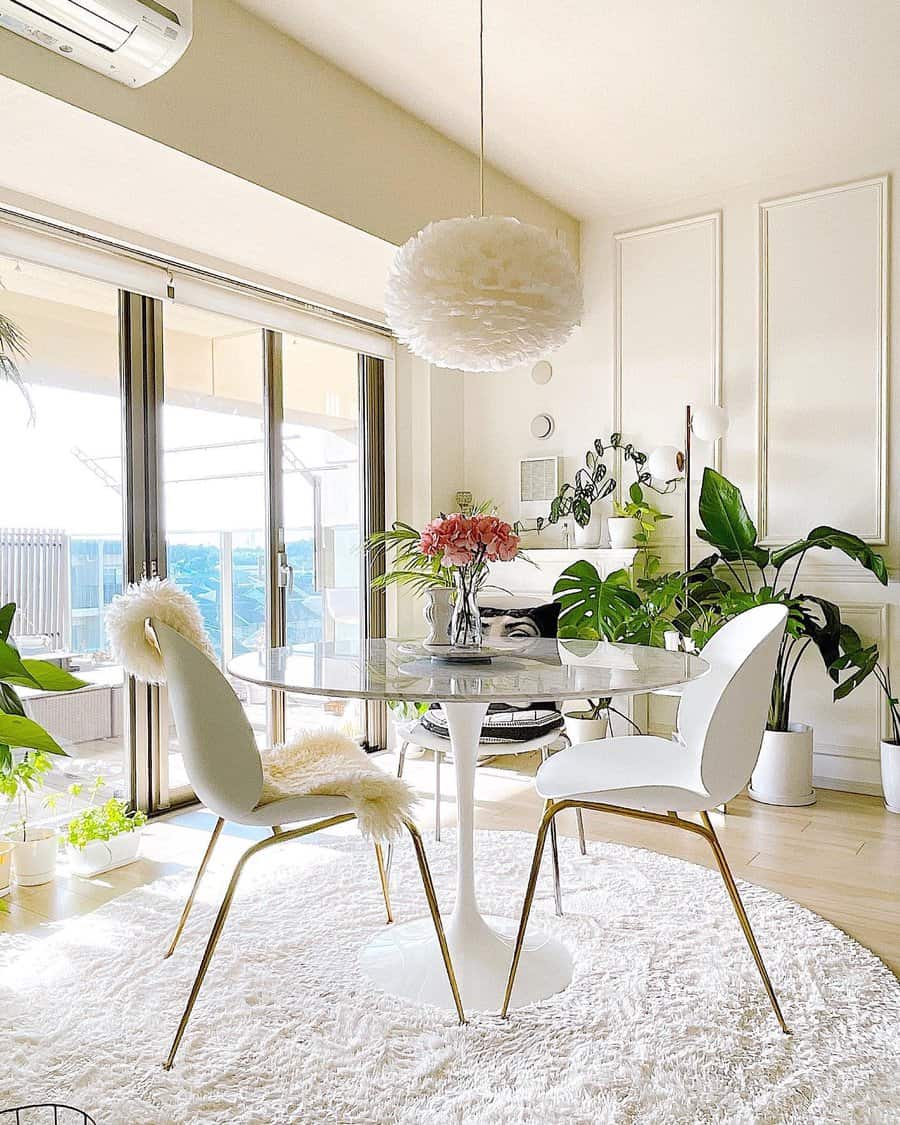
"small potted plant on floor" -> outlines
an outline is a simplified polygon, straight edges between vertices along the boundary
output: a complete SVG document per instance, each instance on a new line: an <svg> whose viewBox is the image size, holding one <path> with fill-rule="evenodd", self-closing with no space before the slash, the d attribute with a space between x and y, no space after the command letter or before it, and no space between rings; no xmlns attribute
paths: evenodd
<svg viewBox="0 0 900 1125"><path fill-rule="evenodd" d="M125 802L114 797L95 807L94 802L104 784L103 778L98 776L89 789L90 802L88 807L70 820L65 837L72 873L82 877L91 877L135 861L138 857L142 828L146 821L146 815L140 810L130 813ZM74 785L69 788L70 797L78 797L82 791L82 786Z"/></svg>
<svg viewBox="0 0 900 1125"><path fill-rule="evenodd" d="M887 700L890 715L889 737L880 739L880 764L884 804L890 812L900 814L900 701L893 691L890 668L880 662L877 644L865 646L853 629L845 625L842 631L841 654L834 664L835 671L850 670L850 674L839 686L835 693L835 698L842 698L872 673Z"/></svg>
<svg viewBox="0 0 900 1125"><path fill-rule="evenodd" d="M0 607L0 795L8 799L7 818L12 809L19 813L12 835L12 859L17 883L35 885L51 881L54 876L58 841L55 829L31 824L29 798L43 786L44 775L51 769L50 754L64 754L63 749L49 733L27 716L16 688L25 687L48 691L73 691L86 685L62 668L41 660L21 658L10 638L16 607L13 602Z"/></svg>

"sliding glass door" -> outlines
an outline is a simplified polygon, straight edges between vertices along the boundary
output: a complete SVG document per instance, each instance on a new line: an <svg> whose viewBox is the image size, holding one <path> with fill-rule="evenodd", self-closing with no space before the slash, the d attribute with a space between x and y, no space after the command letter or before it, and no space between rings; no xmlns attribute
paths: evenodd
<svg viewBox="0 0 900 1125"><path fill-rule="evenodd" d="M30 350L20 365L36 417L29 425L29 404L9 381L0 381L0 402L10 481L0 501L0 600L18 603L14 637L21 648L71 666L90 685L84 691L55 698L25 691L25 706L67 749L51 774L50 789L97 785L97 796L117 795L153 812L193 799L164 690L136 682L114 661L104 626L106 607L127 583L152 575L168 576L195 597L223 671L234 656L273 644L302 646L321 639L349 649L373 623L362 545L366 532L383 526L383 446L367 444L373 416L381 427L383 383L365 376L383 365L365 354L368 340L384 355L386 345L360 321L224 279L214 279L104 246L33 230L34 221L0 222L0 312L20 326ZM311 727L332 726L374 746L382 741L379 715L351 703L290 698L232 681L260 744L281 740Z"/></svg>

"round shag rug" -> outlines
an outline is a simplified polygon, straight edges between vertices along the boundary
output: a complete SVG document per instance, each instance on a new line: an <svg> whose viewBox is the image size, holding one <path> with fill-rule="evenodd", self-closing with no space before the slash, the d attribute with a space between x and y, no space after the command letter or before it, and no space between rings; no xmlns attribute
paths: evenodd
<svg viewBox="0 0 900 1125"><path fill-rule="evenodd" d="M625 846L592 843L584 859L571 839L560 841L566 917L556 919L546 865L533 918L570 945L575 957L575 978L566 992L514 1013L508 1022L482 1014L460 1028L451 1014L379 994L357 967L357 952L384 923L372 849L358 838L324 834L315 842L291 842L249 865L172 1073L161 1070L224 884L222 872L211 872L175 956L160 958L190 884L190 873L156 881L44 935L0 935L0 1106L63 1100L89 1111L100 1125L237 1125L479 1125L639 1123L885 1123L900 1120L900 983L877 958L830 924L791 901L745 883L742 892L793 1036L781 1035L718 874L681 861ZM481 905L490 914L516 915L521 903L534 839L528 833L478 833ZM397 849L393 879L396 916L406 920L426 910L408 840ZM445 908L453 891L454 845L452 839L427 847Z"/></svg>

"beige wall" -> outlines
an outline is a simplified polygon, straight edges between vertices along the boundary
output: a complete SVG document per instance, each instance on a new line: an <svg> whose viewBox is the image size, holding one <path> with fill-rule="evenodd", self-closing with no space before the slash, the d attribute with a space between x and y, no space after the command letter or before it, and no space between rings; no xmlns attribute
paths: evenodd
<svg viewBox="0 0 900 1125"><path fill-rule="evenodd" d="M396 244L430 220L470 212L478 200L475 157L355 79L228 0L194 0L194 39L185 56L168 74L140 89L129 89L7 32L0 35L1 67L5 75ZM489 171L488 192L493 208L562 232L574 253L578 249L577 221L502 175Z"/></svg>
<svg viewBox="0 0 900 1125"><path fill-rule="evenodd" d="M820 521L873 531L883 483L890 512L884 552L895 575L900 564L900 451L888 441L884 463L875 436L878 418L879 305L875 280L881 271L880 252L896 269L900 239L896 223L886 245L879 244L875 194L828 196L825 210L802 203L781 209L768 276L770 403L768 446L764 457L758 434L761 357L759 302L759 202L889 173L894 214L897 208L900 153L887 153L880 167L834 166L829 177L772 178L728 193L687 200L583 227L582 257L587 309L582 328L552 359L555 374L549 386L535 386L526 369L503 376L465 376L466 487L479 495L494 495L507 515L516 516L516 461L524 455L564 454L569 477L593 438L621 425L627 437L648 451L658 444L682 444L684 402L710 402L718 382L732 422L721 449L721 469L740 486L753 515L766 478L779 534L803 535ZM815 770L819 783L876 791L879 783L878 740L885 715L873 681L836 706L817 657L809 656L795 691L794 719L812 722L816 732ZM810 557L804 573L805 588L840 603L848 621L888 653L898 650L897 581L885 589L848 560L822 552ZM889 352L900 355L900 286L894 285L887 320ZM547 442L530 438L529 420L540 410L554 415L558 430ZM680 563L680 525L674 519L663 534L666 564L674 568ZM896 432L900 402L896 379L885 369L885 393L893 404L887 426ZM698 476L716 452L700 443ZM696 224L667 225L697 215L711 217ZM667 716L657 708L653 723L664 727ZM717 318L721 324L721 369L718 364ZM720 222L721 274L715 251ZM622 352L617 360L617 320Z"/></svg>

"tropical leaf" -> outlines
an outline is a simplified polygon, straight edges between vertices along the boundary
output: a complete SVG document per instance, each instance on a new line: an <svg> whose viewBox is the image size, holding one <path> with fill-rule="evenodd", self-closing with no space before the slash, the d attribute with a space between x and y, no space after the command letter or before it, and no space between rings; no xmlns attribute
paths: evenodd
<svg viewBox="0 0 900 1125"><path fill-rule="evenodd" d="M26 658L21 661L27 671L42 690L54 692L66 692L76 690L87 686L85 681L79 679L68 671L58 666L43 660Z"/></svg>
<svg viewBox="0 0 900 1125"><path fill-rule="evenodd" d="M29 672L23 663L16 648L6 640L0 640L0 681L13 684L38 689L40 685Z"/></svg>
<svg viewBox="0 0 900 1125"><path fill-rule="evenodd" d="M805 539L797 541L772 553L771 561L773 565L779 568L792 558L814 548L818 548L826 550L837 549L873 573L884 586L888 584L888 573L885 560L860 538L856 535L823 525L813 529Z"/></svg>
<svg viewBox="0 0 900 1125"><path fill-rule="evenodd" d="M8 640L11 629L12 622L16 612L16 604L12 602L0 607L0 640L4 641Z"/></svg>
<svg viewBox="0 0 900 1125"><path fill-rule="evenodd" d="M740 490L723 476L707 466L704 470L699 503L699 512L703 528L698 530L698 536L719 549L724 558L731 560L745 558L756 560L752 555L762 549L757 548L757 530L745 506Z"/></svg>
<svg viewBox="0 0 900 1125"><path fill-rule="evenodd" d="M554 597L561 605L559 635L568 637L583 634L584 629L595 631L597 637L609 640L618 639L625 623L641 603L640 597L631 589L627 572L623 570L615 571L605 578L601 578L594 566L585 560L579 560L562 572L554 587Z"/></svg>
<svg viewBox="0 0 900 1125"><path fill-rule="evenodd" d="M65 752L52 736L37 723L27 717L0 713L0 742L13 747L21 747L64 756Z"/></svg>

